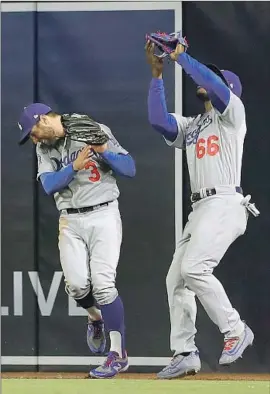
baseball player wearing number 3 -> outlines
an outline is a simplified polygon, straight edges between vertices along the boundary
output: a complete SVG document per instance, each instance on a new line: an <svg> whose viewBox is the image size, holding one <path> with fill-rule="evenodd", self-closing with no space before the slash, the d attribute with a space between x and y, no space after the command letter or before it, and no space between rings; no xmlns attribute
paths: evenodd
<svg viewBox="0 0 270 394"><path fill-rule="evenodd" d="M61 263L65 278L67 292L80 306L88 311L89 318L88 322L87 337L88 346L93 353L104 353L106 342L104 326L109 333L111 344L108 356L104 364L90 371L90 376L96 378L110 378L128 369L128 360L125 348L124 306L115 286L116 272L122 239L122 227L118 204L119 191L116 183L115 174L130 177L135 177L135 163L127 151L120 146L107 126L95 123L100 128L107 134L108 142L102 145L90 146L83 142L79 142L68 138L67 131L63 125L63 116L52 112L51 108L44 104L34 103L25 108L19 122L21 133L20 145L30 138L36 145L36 149L38 161L38 176L46 193L54 196L57 207L60 213L59 226L59 246ZM72 114L73 119L80 119L80 115Z"/></svg>
<svg viewBox="0 0 270 394"><path fill-rule="evenodd" d="M195 344L196 295L210 318L218 327L224 338L224 347L219 361L220 365L228 365L237 360L248 346L252 344L254 337L253 332L241 319L238 312L233 308L221 283L213 274L213 269L217 266L230 245L246 231L248 212L252 208L248 201L249 196L243 197L241 186L241 171L243 147L246 132L245 109L240 97L242 89L239 78L233 72L220 70L214 65L203 65L186 53L182 45L178 44L175 51L170 54L171 59L181 66L197 85L197 97L204 103L205 113L192 117L184 117L167 111L162 75L163 59L154 55L154 45L147 41L146 48L147 61L151 66L153 77L151 81L148 98L148 108L149 120L154 129L162 134L168 145L178 149L185 149L190 177L192 209L182 235L177 244L173 259L166 280L171 326L171 349L174 353L171 363L158 374L158 378L167 379L197 373L201 367L198 349Z"/></svg>

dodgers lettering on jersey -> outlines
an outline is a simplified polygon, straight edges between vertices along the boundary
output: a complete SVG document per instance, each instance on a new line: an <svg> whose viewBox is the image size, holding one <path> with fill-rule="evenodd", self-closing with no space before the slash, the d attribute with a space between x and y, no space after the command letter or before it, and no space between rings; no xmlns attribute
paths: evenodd
<svg viewBox="0 0 270 394"><path fill-rule="evenodd" d="M228 186L226 185L240 186L241 182L241 175L243 147L246 131L245 111L243 102L231 92L230 101L224 113L220 114L217 109L213 108L209 112L193 117L183 117L173 113L178 125L178 136L174 142L166 141L168 145L181 149L185 149L186 151L191 187L192 192L196 192L203 188L210 188L218 186Z"/></svg>
<svg viewBox="0 0 270 394"><path fill-rule="evenodd" d="M92 152L91 160L87 165L84 170L78 171L75 175L73 179L66 188L61 191L54 194L54 197L58 211L68 208L80 208L99 204L105 202L114 200L118 198L120 193L115 178L111 169L98 154ZM56 147L48 147L37 143L36 151L38 162L38 179L42 173L57 171L73 162L77 157L79 153L86 145L83 143L64 138ZM100 124L103 129L109 136L108 149L113 152L125 154L129 153L117 142L111 131L107 126Z"/></svg>

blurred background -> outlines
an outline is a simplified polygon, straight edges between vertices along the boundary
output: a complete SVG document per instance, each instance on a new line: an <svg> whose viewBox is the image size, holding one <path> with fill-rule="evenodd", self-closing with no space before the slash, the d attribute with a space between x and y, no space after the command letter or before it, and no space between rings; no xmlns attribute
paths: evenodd
<svg viewBox="0 0 270 394"><path fill-rule="evenodd" d="M138 370L165 363L160 358L169 358L169 322L165 278L173 255L175 242L175 154L149 126L147 118L147 97L151 74L145 60L144 47L145 33L158 30L170 32L181 25L190 45L189 53L200 61L215 63L221 68L232 70L240 76L243 86L243 99L246 109L248 131L244 149L242 185L246 194L251 194L261 214L256 220L251 216L246 234L233 244L216 270L232 302L255 333L254 346L246 352L244 358L229 369L233 372L268 372L270 364L270 257L269 249L270 209L270 183L268 177L270 136L269 115L270 60L269 49L270 25L270 2L132 2L21 3L3 1L1 18L1 114L2 195L1 204L2 226L2 296L2 371L88 369L89 359L77 359L90 356L86 342L86 316L65 294L57 244L58 230L58 214L52 197L47 197L36 180L36 157L32 145L18 146L18 118L23 107L33 102L43 102L51 106L55 112L79 111L87 113L110 127L118 140L135 158L137 165L137 176L132 180L118 179L121 192L120 209L122 214L124 238L118 273L118 287L126 307L127 345L129 356L142 358L133 369ZM183 74L182 86L176 85L174 65L167 64L164 76L168 109L182 111L184 115L192 115L202 110L195 97L195 84ZM218 360L224 339L199 305L197 345L200 349L204 372L219 371ZM183 225L190 210L190 189L185 159L183 154L183 163L177 169L177 183L181 177L183 193L176 196L178 206L183 210ZM181 95L182 108L175 108L175 97Z"/></svg>

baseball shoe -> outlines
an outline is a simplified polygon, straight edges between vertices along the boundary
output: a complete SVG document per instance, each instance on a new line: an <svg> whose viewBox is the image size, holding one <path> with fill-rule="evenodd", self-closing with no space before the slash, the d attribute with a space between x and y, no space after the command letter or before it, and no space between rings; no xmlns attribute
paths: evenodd
<svg viewBox="0 0 270 394"><path fill-rule="evenodd" d="M87 343L89 348L91 352L96 354L100 354L104 353L106 345L106 337L105 332L104 323L102 320L96 321L92 321L88 320L87 329Z"/></svg>
<svg viewBox="0 0 270 394"><path fill-rule="evenodd" d="M108 356L103 365L100 366L94 369L89 372L89 376L93 378L99 378L97 379L107 378L111 378L115 376L119 373L127 371L129 367L127 353L125 358L120 358L118 353L114 352L109 352Z"/></svg>
<svg viewBox="0 0 270 394"><path fill-rule="evenodd" d="M199 372L201 368L201 364L198 351L194 352L191 352L188 356L184 356L180 354L175 356L171 361L172 362L156 375L160 379L170 379L183 377L189 375L194 375Z"/></svg>
<svg viewBox="0 0 270 394"><path fill-rule="evenodd" d="M254 335L251 329L245 324L245 328L242 334L238 337L231 338L225 339L225 341L224 348L220 358L219 363L221 365L228 365L234 362L239 358L243 356L242 355L245 349L253 344L254 336Z"/></svg>

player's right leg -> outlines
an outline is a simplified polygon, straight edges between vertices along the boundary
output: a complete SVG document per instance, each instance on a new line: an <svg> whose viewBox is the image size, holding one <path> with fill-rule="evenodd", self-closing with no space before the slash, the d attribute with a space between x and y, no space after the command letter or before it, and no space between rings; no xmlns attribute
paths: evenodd
<svg viewBox="0 0 270 394"><path fill-rule="evenodd" d="M240 358L247 347L252 344L254 336L252 332L249 328L241 319L238 312L232 305L220 281L213 275L213 271L220 261L231 244L241 235L245 232L247 222L246 209L241 205L242 195L230 195L214 196L202 201L198 202L194 210L194 225L191 231L191 238L182 261L181 268L181 275L185 282L186 286L195 293L210 318L219 328L220 332L224 334L224 348L219 362L224 365L229 364Z"/></svg>
<svg viewBox="0 0 270 394"><path fill-rule="evenodd" d="M80 230L79 221L79 215L75 214L73 215L61 215L59 222L59 243L60 259L65 279L66 289L67 294L73 298L77 303L88 312L87 335L87 343L90 350L95 354L99 354L104 352L106 344L106 339L104 325L100 310L95 306L95 302L90 284L89 259L89 253L85 242L79 234Z"/></svg>
<svg viewBox="0 0 270 394"><path fill-rule="evenodd" d="M195 298L195 294L184 286L184 282L181 276L181 263L189 241L190 236L188 232L188 223L182 237L178 243L175 252L166 280L171 326L171 335L170 337L171 349L174 355L169 365L164 368L157 376L161 379L170 379L180 377L197 373L201 367L198 350L195 344L195 339L196 329L195 325L197 310Z"/></svg>

